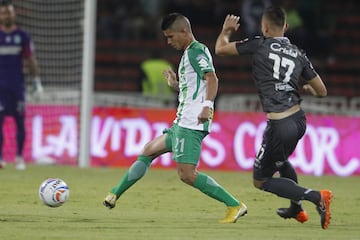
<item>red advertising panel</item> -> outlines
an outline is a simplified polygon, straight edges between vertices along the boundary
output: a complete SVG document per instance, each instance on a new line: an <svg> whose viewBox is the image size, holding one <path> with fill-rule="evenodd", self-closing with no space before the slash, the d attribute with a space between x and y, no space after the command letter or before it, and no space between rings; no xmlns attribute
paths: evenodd
<svg viewBox="0 0 360 240"><path fill-rule="evenodd" d="M33 106L27 106L26 115L26 140L23 153L25 161L28 162L34 161L38 163L71 164L77 164L78 148L78 136L79 108L75 106L61 105L45 105L40 106L37 105ZM5 123L3 127L4 131L4 137L3 158L9 162L14 161L16 153L16 129L14 121L12 118L6 118Z"/></svg>
<svg viewBox="0 0 360 240"><path fill-rule="evenodd" d="M137 157L146 143L155 137L160 135L164 129L170 127L175 116L175 110L126 108L112 107L94 107L91 125L91 156L90 165L95 166L128 167ZM300 173L319 176L325 174L343 176L360 175L360 151L357 142L360 138L360 117L307 115L308 124L305 136L299 143L290 160ZM204 139L199 168L204 169L243 171L251 171L255 155L260 145L266 122L264 113L217 112L215 116L211 134ZM25 149L25 158L27 162L66 164L77 165L79 131L78 133L79 112L77 107L59 106L51 106L52 110L50 115L48 110L50 106L29 106L27 113L27 135ZM11 162L15 154L14 148L15 140L14 125L12 121L5 121L6 136L4 158ZM176 165L171 159L171 153L166 153L153 162L153 167L164 168L172 168Z"/></svg>

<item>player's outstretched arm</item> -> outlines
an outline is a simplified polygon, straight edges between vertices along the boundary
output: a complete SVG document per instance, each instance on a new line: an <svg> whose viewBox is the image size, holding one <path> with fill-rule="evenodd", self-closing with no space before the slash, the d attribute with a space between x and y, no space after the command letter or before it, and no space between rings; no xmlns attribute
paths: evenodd
<svg viewBox="0 0 360 240"><path fill-rule="evenodd" d="M218 55L238 55L235 42L230 42L230 36L231 36L233 32L237 31L240 26L239 21L240 17L239 16L231 15L227 15L223 24L222 30L217 38L215 46L215 54Z"/></svg>

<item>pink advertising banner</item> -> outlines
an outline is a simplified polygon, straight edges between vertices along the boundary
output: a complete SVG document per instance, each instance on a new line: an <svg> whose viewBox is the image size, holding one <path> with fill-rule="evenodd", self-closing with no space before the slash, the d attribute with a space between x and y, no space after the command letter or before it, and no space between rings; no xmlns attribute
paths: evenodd
<svg viewBox="0 0 360 240"><path fill-rule="evenodd" d="M104 166L109 167L128 167L137 157L146 143L162 133L163 129L171 126L175 114L174 110L145 109L109 107L94 107L91 125L91 157L90 164L94 167ZM308 115L307 131L304 137L299 143L290 160L299 173L320 176L325 174L343 176L360 175L360 149L357 144L360 137L360 117L321 115ZM260 145L266 124L266 120L263 113L217 112L215 116L211 134L204 139L199 168L205 170L251 171L255 155ZM26 161L38 163L49 163L77 165L79 130L79 111L77 107L70 106L28 106L27 115L27 136L24 152ZM4 157L11 161L15 154L15 131L14 123L8 118L4 127L6 131ZM156 159L153 163L153 167L162 168L172 168L176 165L171 159L171 154L167 153Z"/></svg>

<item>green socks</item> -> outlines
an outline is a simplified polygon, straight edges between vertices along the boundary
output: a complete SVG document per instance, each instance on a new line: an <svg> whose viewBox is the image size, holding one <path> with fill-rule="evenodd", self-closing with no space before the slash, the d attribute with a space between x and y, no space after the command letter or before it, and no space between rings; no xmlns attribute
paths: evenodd
<svg viewBox="0 0 360 240"><path fill-rule="evenodd" d="M125 175L121 180L118 185L111 190L111 193L113 193L119 198L121 194L134 184L141 178L145 175L149 168L151 163L151 158L142 155L138 157L138 160L133 163L126 174Z"/></svg>
<svg viewBox="0 0 360 240"><path fill-rule="evenodd" d="M239 201L235 198L214 180L210 177L203 173L198 173L197 179L195 180L194 187L200 190L200 191L217 200L224 203L227 206L239 206ZM133 163L127 172L120 181L118 185L111 189L111 193L115 194L118 198L129 188L145 175L149 168L151 163L152 159L146 156L138 156L138 160Z"/></svg>
<svg viewBox="0 0 360 240"><path fill-rule="evenodd" d="M194 187L198 189L202 192L211 197L221 202L225 203L226 206L237 206L239 205L239 201L235 198L221 186L212 178L203 173L199 172L196 181L195 179Z"/></svg>

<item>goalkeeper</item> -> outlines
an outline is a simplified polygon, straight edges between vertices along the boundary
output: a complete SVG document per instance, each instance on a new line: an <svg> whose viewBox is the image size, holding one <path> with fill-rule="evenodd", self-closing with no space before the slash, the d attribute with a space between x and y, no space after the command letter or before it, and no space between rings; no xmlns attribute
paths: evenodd
<svg viewBox="0 0 360 240"><path fill-rule="evenodd" d="M34 55L33 43L29 34L17 26L15 22L16 14L13 6L10 1L4 0L0 2L0 21L1 25L0 32L0 125L1 129L0 134L0 168L6 167L2 155L3 151L3 124L6 116L10 116L14 118L16 126L16 141L17 145L16 160L16 169L23 171L26 167L22 154L25 141L25 90L24 65L28 68L29 73L34 80L34 87L33 92L38 93L42 92L42 88L39 73L38 65Z"/></svg>

